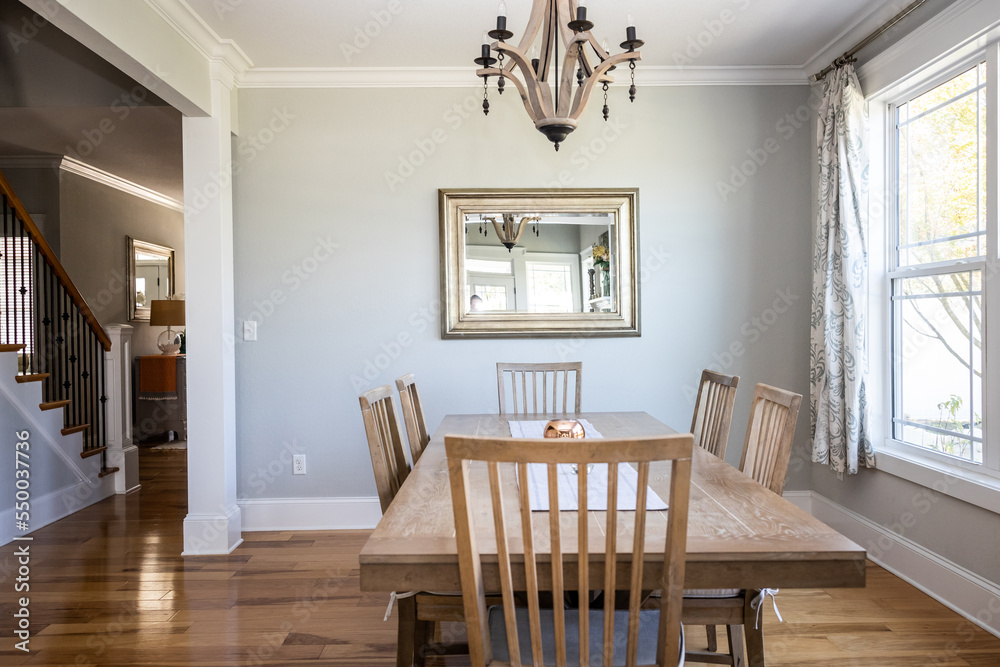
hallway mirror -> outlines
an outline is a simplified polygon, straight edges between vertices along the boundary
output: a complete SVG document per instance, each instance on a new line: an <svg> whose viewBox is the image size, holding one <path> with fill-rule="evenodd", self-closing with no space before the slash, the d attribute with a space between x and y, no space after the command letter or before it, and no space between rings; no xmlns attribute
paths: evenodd
<svg viewBox="0 0 1000 667"><path fill-rule="evenodd" d="M150 321L150 305L152 301L171 298L174 290L174 249L127 237L127 263L128 305L129 321Z"/></svg>
<svg viewBox="0 0 1000 667"><path fill-rule="evenodd" d="M634 189L492 190L439 190L442 271L443 338L492 337L639 336L638 290L636 269L638 253L636 212L638 191Z"/></svg>

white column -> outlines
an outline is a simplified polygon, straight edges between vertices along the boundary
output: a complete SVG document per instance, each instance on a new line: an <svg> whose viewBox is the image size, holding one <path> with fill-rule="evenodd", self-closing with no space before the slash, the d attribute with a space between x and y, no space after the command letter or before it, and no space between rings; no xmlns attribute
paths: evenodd
<svg viewBox="0 0 1000 667"><path fill-rule="evenodd" d="M229 553L241 543L241 514L236 502L234 312L231 122L231 94L234 84L232 71L224 63L212 63L212 117L183 117L183 169L185 217L185 255L188 401L188 513L184 523L184 555Z"/></svg>
<svg viewBox="0 0 1000 667"><path fill-rule="evenodd" d="M104 327L112 342L112 349L105 353L105 377L108 400L105 407L107 424L107 467L118 467L119 471L114 475L115 493L124 494L140 488L139 475L138 449L132 442L132 344L133 326L115 324Z"/></svg>

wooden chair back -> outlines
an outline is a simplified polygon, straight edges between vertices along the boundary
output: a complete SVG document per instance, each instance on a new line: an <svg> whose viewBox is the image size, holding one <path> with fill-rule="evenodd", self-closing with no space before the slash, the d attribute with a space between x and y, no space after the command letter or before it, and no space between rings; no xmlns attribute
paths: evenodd
<svg viewBox="0 0 1000 667"><path fill-rule="evenodd" d="M359 397L381 508L384 513L408 475L410 468L405 458L391 386L384 385L363 393Z"/></svg>
<svg viewBox="0 0 1000 667"><path fill-rule="evenodd" d="M724 375L705 369L701 376L691 428L695 444L707 450L718 458L724 458L727 447L739 377Z"/></svg>
<svg viewBox="0 0 1000 667"><path fill-rule="evenodd" d="M582 370L582 362L566 362L562 363L497 363L497 376L500 414L537 414L568 413L571 382L570 375L574 376L572 383L574 400L572 412L579 413L581 404Z"/></svg>
<svg viewBox="0 0 1000 667"><path fill-rule="evenodd" d="M415 381L414 373L409 373L396 380L396 386L400 397L401 407L413 464L416 464L423 450L430 441L430 436L427 429L419 393Z"/></svg>
<svg viewBox="0 0 1000 667"><path fill-rule="evenodd" d="M802 399L801 395L764 384L756 384L744 448L739 469L775 493L781 495L786 476L797 417Z"/></svg>
<svg viewBox="0 0 1000 667"><path fill-rule="evenodd" d="M488 520L482 478L488 478L496 556L511 665L520 665L520 643L515 615L514 590L526 591L533 665L542 665L542 634L538 591L551 591L553 601L561 601L565 590L575 590L584 601L592 590L604 591L603 664L610 665L615 645L615 590L629 590L629 610L625 651L628 665L635 665L638 646L639 612L643 589L662 588L655 665L676 665L682 639L680 620L684 574L693 439L689 433L671 436L577 441L449 436L445 437L470 656L473 666L494 664L476 522ZM642 580L647 533L646 510L650 462L670 461L670 493L662 499L668 503L662 578L653 585ZM607 512L602 512L606 525L603 552L591 553L589 548L592 517L587 508L588 467L592 463L607 463ZM553 607L555 664L565 666L567 652L565 626L566 614L579 614L579 665L590 665L590 612L586 604L567 612L560 603ZM550 512L532 514L529 503L528 464L545 464ZM577 464L578 510L559 512L558 464ZM618 511L618 467L634 463L638 476L635 512ZM618 537L632 540L631 550L619 554ZM477 465L475 486L470 483L470 465ZM494 551L484 544L482 549L491 555Z"/></svg>

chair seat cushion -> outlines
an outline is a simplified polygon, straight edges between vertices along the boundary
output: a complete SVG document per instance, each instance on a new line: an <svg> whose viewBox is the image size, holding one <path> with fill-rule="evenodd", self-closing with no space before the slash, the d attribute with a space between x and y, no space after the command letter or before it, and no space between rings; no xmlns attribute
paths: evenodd
<svg viewBox="0 0 1000 667"><path fill-rule="evenodd" d="M682 595L686 598L722 598L737 597L742 593L742 589L685 589Z"/></svg>
<svg viewBox="0 0 1000 667"><path fill-rule="evenodd" d="M640 610L637 664L646 665L656 664L656 653L660 614L658 610ZM488 616L494 659L507 663L510 658L506 633L506 622L502 606L494 606L489 609ZM604 611L592 609L589 613L590 666L597 667L602 665ZM575 610L565 610L565 628L567 665L579 666L579 612ZM555 665L554 611L544 609L539 612L542 635L543 660L545 665ZM522 664L532 664L531 641L528 608L516 607L515 612ZM615 612L615 636L621 640L616 643L613 661L614 667L625 666L626 642L629 612L625 610L619 610ZM684 664L684 635L682 626L680 653L677 664L680 667Z"/></svg>

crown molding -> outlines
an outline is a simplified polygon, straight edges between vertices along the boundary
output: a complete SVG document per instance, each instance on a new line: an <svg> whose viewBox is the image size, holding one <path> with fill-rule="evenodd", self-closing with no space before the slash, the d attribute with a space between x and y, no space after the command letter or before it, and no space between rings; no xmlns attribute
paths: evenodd
<svg viewBox="0 0 1000 667"><path fill-rule="evenodd" d="M431 68L405 67L303 68L252 68L244 73L238 84L240 88L409 88L430 87L435 88L468 87L477 85L474 67L437 67ZM637 83L642 86L731 85L808 85L808 79L804 69L798 66L683 67L669 66L644 66L637 70Z"/></svg>
<svg viewBox="0 0 1000 667"><path fill-rule="evenodd" d="M145 0L148 5L207 59L211 62L222 63L232 71L233 76L237 79L253 66L252 61L234 40L221 38L184 0Z"/></svg>
<svg viewBox="0 0 1000 667"><path fill-rule="evenodd" d="M134 196L151 202L178 212L184 212L183 203L175 199L153 190L70 157L64 156L61 160L59 167L63 171L74 174Z"/></svg>
<svg viewBox="0 0 1000 667"><path fill-rule="evenodd" d="M813 76L876 30L898 13L901 8L896 0L883 0L876 8L847 28L827 44L820 49L801 66L809 77Z"/></svg>
<svg viewBox="0 0 1000 667"><path fill-rule="evenodd" d="M70 157L64 156L2 156L0 160L0 168L25 169L51 168L68 172L178 212L184 212L183 203L173 198Z"/></svg>

